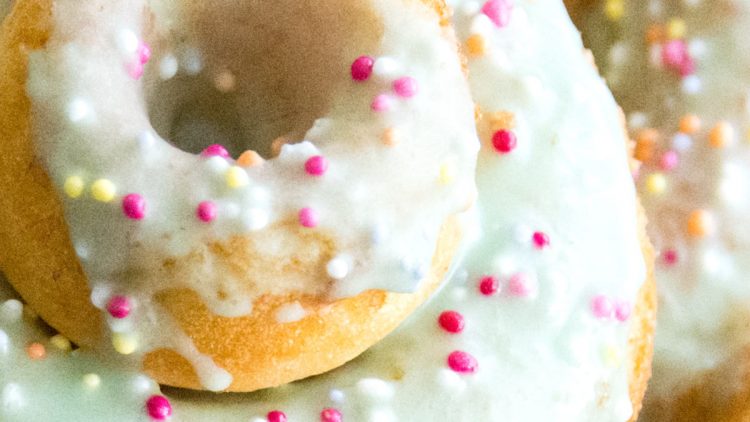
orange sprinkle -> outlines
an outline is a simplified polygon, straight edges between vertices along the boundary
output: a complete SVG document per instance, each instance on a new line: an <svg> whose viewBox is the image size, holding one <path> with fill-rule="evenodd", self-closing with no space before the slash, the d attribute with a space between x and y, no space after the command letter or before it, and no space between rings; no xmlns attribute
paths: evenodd
<svg viewBox="0 0 750 422"><path fill-rule="evenodd" d="M649 162L654 155L654 148L660 132L654 129L648 128L640 131L636 137L636 143L634 151L634 156L638 161L645 162Z"/></svg>
<svg viewBox="0 0 750 422"><path fill-rule="evenodd" d="M393 128L387 128L382 135L382 142L387 146L392 147L398 145L400 141L397 131Z"/></svg>
<svg viewBox="0 0 750 422"><path fill-rule="evenodd" d="M734 137L734 129L729 123L725 121L721 121L716 124L712 129L709 135L709 143L711 147L716 148L722 148L730 144Z"/></svg>
<svg viewBox="0 0 750 422"><path fill-rule="evenodd" d="M26 349L26 352L29 358L33 360L40 360L46 358L46 350L43 344L35 342L28 345Z"/></svg>
<svg viewBox="0 0 750 422"><path fill-rule="evenodd" d="M652 24L646 31L645 36L647 44L653 44L661 42L665 40L666 32L663 25L657 24Z"/></svg>
<svg viewBox="0 0 750 422"><path fill-rule="evenodd" d="M681 118L679 125L680 132L687 134L693 134L699 131L701 127L701 122L700 118L696 115L692 114L687 114Z"/></svg>
<svg viewBox="0 0 750 422"><path fill-rule="evenodd" d="M700 238L707 236L713 232L713 223L711 215L707 210L693 210L688 217L687 226L687 232L691 237Z"/></svg>
<svg viewBox="0 0 750 422"><path fill-rule="evenodd" d="M252 150L247 150L240 155L237 160L237 165L244 167L254 167L262 164L265 160L256 152Z"/></svg>
<svg viewBox="0 0 750 422"><path fill-rule="evenodd" d="M480 35L475 34L469 37L466 41L466 48L469 54L469 55L477 57L482 56L486 53L486 42L484 38Z"/></svg>

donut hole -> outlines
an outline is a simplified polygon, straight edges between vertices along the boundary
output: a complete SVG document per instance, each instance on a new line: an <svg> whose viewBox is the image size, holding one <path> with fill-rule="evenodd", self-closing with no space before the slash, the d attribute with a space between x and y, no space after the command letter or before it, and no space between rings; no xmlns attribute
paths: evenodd
<svg viewBox="0 0 750 422"><path fill-rule="evenodd" d="M151 123L159 135L184 151L197 154L210 144L223 144L235 158L245 150L253 150L266 158L274 157L281 142L300 142L317 119L326 115L337 95L344 95L353 82L349 76L350 63L361 54L375 54L382 32L382 26L368 2L324 0L315 2L300 2L296 0L282 0L273 2L244 2L222 1L220 6L212 2L182 2L179 11L181 24L160 39L153 40L155 65L147 66L146 95ZM164 75L164 64L171 60L179 63L176 75Z"/></svg>

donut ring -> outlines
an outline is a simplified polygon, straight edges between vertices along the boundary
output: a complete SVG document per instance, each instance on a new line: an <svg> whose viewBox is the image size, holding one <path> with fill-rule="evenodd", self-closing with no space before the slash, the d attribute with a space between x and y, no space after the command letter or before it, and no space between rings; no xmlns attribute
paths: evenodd
<svg viewBox="0 0 750 422"><path fill-rule="evenodd" d="M318 119L303 139L305 125L298 122L288 138L312 141L283 147L278 158L247 170L217 147L206 148L202 157L181 151L160 140L156 133L135 130L150 123L144 112L114 129L99 123L141 105L140 77L146 91L160 89L160 74L169 73L169 41L195 35L200 42L219 47L232 32L206 31L206 23L217 17L231 18L233 10L198 5L179 11L150 10L146 7L57 1L39 0L19 1L3 29L0 58L2 62L0 131L3 138L0 178L8 188L0 202L0 265L16 289L48 323L80 345L96 347L108 341L104 323L111 325L113 347L122 354L144 354L144 369L162 384L198 389L248 391L274 386L328 370L348 361L389 332L436 288L446 273L461 235L455 215L472 202L474 164L477 147L472 106L451 32L445 25L444 5L436 1L392 0L400 12L385 14L385 2L317 3L313 21L330 26L328 34L349 34L334 53L311 61L324 76L307 85L281 80L317 99L314 83L328 83L318 96L331 92L348 93L347 101L329 106L343 122L359 121L357 127L336 126L336 118ZM333 206L301 207L305 193L267 206L276 211L271 216L240 212L252 220L239 222L249 234L235 235L236 227L212 222L214 212L230 214L237 208L220 204L224 197L201 209L212 188L188 182L192 174L218 172L220 185L212 194L227 196L272 179L273 171L296 172L298 177L280 185L290 189L297 183L312 191L335 184L316 184L320 176L365 183L368 178L397 178L396 190L363 185L370 201L357 201L377 209L391 240L376 247L361 238L376 226L368 214L343 215ZM151 148L146 158L178 170L183 180L162 183L159 177L144 177L155 165L138 163L137 179L118 178L120 153L139 145ZM97 103L63 98L44 89L44 82L53 77L64 78L76 95L99 83L119 102L117 108L99 108ZM345 146L323 140L337 131L355 141L359 161L385 158L376 175L334 169ZM143 43L131 44L134 31L94 37L113 17L142 27L160 67L142 67L151 52ZM365 75L356 60L348 80L349 65L366 46L376 53L386 49L378 41L387 42L393 56ZM100 154L88 148L86 130L97 127L128 139ZM228 78L241 87L246 80L218 55L205 57L206 68L234 71L216 74L217 88L226 88ZM203 234L193 239L151 228L166 215ZM299 55L274 64L290 66L319 52L304 35L292 35ZM162 14L179 13L193 20L189 31L160 28ZM381 209L379 194L415 199L421 206ZM399 47L397 33L423 45L419 61L411 62L408 48ZM354 238L341 237L335 223L337 218L361 228ZM89 73L88 53L111 66L109 73ZM259 14L301 9L293 0L287 7L257 5ZM405 124L386 108L408 113L416 125ZM232 284L213 276L216 267L237 278ZM260 243L291 249L263 254ZM97 260L96 255L126 257L121 263ZM420 171L403 175L404 157ZM263 200L267 192L254 190L244 200ZM417 30L396 31L393 24L407 22ZM272 280L289 280L292 273L298 280L285 288ZM112 49L102 56L94 55L99 43ZM246 153L245 165L259 162L253 153ZM48 65L56 59L68 60L69 67ZM159 192L170 192L170 200L159 204ZM88 298L110 314L104 319ZM69 144L73 138L82 140L78 151ZM394 221L395 212L406 211L404 220ZM345 80L330 83L331 71ZM117 225L130 228L122 232L111 230ZM178 192L177 183L193 185ZM375 28L359 35L356 28ZM409 71L414 78L392 73ZM188 72L196 62L188 57ZM417 155L429 144L429 153ZM362 194L348 191L350 199Z"/></svg>

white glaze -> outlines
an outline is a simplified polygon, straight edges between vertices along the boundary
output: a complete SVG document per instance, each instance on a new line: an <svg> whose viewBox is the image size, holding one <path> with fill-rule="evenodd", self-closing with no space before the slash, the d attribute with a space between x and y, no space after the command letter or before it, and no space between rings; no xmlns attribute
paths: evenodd
<svg viewBox="0 0 750 422"><path fill-rule="evenodd" d="M714 368L750 342L750 332L747 327L750 316L750 231L748 224L750 208L750 146L747 135L750 123L747 105L750 93L746 72L750 62L746 39L750 34L750 1L652 1L650 9L645 2L624 1L625 16L618 22L610 22L599 9L592 13L583 29L603 67L614 92L628 114L634 136L643 128L656 128L659 132L652 159L645 164L640 176L640 188L650 224L650 233L657 249L662 255L657 270L660 301L655 348L654 371L647 402L654 404L678 395L683 389L691 387L705 371ZM696 72L681 78L664 67L661 58L662 43L656 43L648 53L643 46L644 33L652 23L666 27L672 19L682 20L686 30L684 40L696 64ZM710 211L713 230L702 238L691 237L686 231L688 215L697 208ZM710 130L720 121L728 122L735 133L724 148L712 148L709 141ZM680 133L679 121L687 112L697 115L702 120L702 129L693 134ZM674 170L664 170L660 163L661 155L671 150L677 152L679 162ZM664 175L664 190L649 188L648 179L654 175ZM671 265L663 259L669 250L677 251L678 261Z"/></svg>
<svg viewBox="0 0 750 422"><path fill-rule="evenodd" d="M469 62L473 90L485 113L507 109L515 114L519 147L504 157L486 145L480 154L477 181L480 194L474 216L478 235L467 247L464 259L445 288L396 332L349 365L318 377L254 394L220 396L169 391L177 420L263 420L267 411L283 410L291 420L316 420L322 407L335 406L349 421L432 420L478 421L485 420L626 421L631 411L624 361L629 324L595 319L589 305L594 296L600 294L632 302L645 274L636 232L635 199L625 153L625 141L615 103L584 56L581 44L560 2L524 1L517 0L509 27L499 29L487 25L477 13L481 4L468 1L459 6L456 19L463 41L470 27L480 30L492 44L487 57ZM131 405L128 409L115 413L78 407L70 413L72 418L106 420L144 418L141 404ZM477 373L460 375L447 368L446 356L455 349L470 352L479 362ZM462 313L467 325L461 334L448 334L436 324L439 313L449 309ZM534 285L533 294L525 298L509 294L509 278L521 270ZM478 278L490 273L498 277L503 291L489 298L477 291ZM533 246L531 235L538 230L548 233L551 244L540 251ZM74 378L53 365L44 375L64 384ZM29 360L16 353L10 367L31 372ZM118 401L121 394L102 389L99 397L103 402ZM0 385L7 385L15 377L6 375ZM25 397L32 402L37 394L32 390Z"/></svg>

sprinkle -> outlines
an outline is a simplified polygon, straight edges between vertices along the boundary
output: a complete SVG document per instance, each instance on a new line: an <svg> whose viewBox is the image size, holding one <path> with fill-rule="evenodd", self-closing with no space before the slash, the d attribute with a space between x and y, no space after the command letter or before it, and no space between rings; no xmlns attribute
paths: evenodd
<svg viewBox="0 0 750 422"><path fill-rule="evenodd" d="M23 314L23 304L19 301L15 299L10 299L0 304L0 321L11 322L16 322L20 320Z"/></svg>
<svg viewBox="0 0 750 422"><path fill-rule="evenodd" d="M674 265L678 262L679 256L676 250L672 249L668 249L662 252L662 259L665 264L669 266L673 266Z"/></svg>
<svg viewBox="0 0 750 422"><path fill-rule="evenodd" d="M149 62L150 58L151 58L152 52L148 44L142 41L138 44L137 52L138 58L141 64L145 64Z"/></svg>
<svg viewBox="0 0 750 422"><path fill-rule="evenodd" d="M615 316L618 321L623 322L627 321L630 317L632 312L632 305L627 301L617 301L615 304Z"/></svg>
<svg viewBox="0 0 750 422"><path fill-rule="evenodd" d="M679 125L680 132L687 134L693 134L699 131L701 127L701 120L697 115L693 114L687 114L681 118Z"/></svg>
<svg viewBox="0 0 750 422"><path fill-rule="evenodd" d="M129 355L133 353L137 350L138 344L136 337L132 334L128 333L113 333L112 338L112 343L115 350L119 353L123 355Z"/></svg>
<svg viewBox="0 0 750 422"><path fill-rule="evenodd" d="M72 350L72 345L69 339L61 334L56 334L50 338L50 342L53 346L59 350L66 352Z"/></svg>
<svg viewBox="0 0 750 422"><path fill-rule="evenodd" d="M709 143L711 147L718 149L723 148L727 146L733 141L734 137L734 130L731 124L725 121L721 121L714 126L710 132L709 137Z"/></svg>
<svg viewBox="0 0 750 422"><path fill-rule="evenodd" d="M714 223L711 214L705 210L693 210L688 217L687 226L687 233L694 238L701 238L711 234L714 230Z"/></svg>
<svg viewBox="0 0 750 422"><path fill-rule="evenodd" d="M654 146L658 138L659 133L656 130L649 128L639 131L636 137L636 144L634 152L634 156L637 160L645 163L651 161L653 154Z"/></svg>
<svg viewBox="0 0 750 422"><path fill-rule="evenodd" d="M79 98L72 100L68 107L68 117L72 123L77 123L82 121L91 115L93 111L90 104L86 101L82 99Z"/></svg>
<svg viewBox="0 0 750 422"><path fill-rule="evenodd" d="M338 410L333 408L327 408L320 412L320 422L343 422L343 417L342 413Z"/></svg>
<svg viewBox="0 0 750 422"><path fill-rule="evenodd" d="M483 6L481 10L497 27L501 28L507 26L510 20L513 7L512 0L488 0Z"/></svg>
<svg viewBox="0 0 750 422"><path fill-rule="evenodd" d="M249 177L245 170L238 166L232 166L227 169L225 175L225 179L227 186L234 189L238 188L243 187L249 184Z"/></svg>
<svg viewBox="0 0 750 422"><path fill-rule="evenodd" d="M465 327L465 320L462 314L455 311L444 311L439 315L438 322L439 324L446 332L454 334L459 333L463 331Z"/></svg>
<svg viewBox="0 0 750 422"><path fill-rule="evenodd" d="M394 91L399 97L406 98L410 98L416 95L418 91L418 84L415 78L409 77L403 77L398 79L393 82L393 87Z"/></svg>
<svg viewBox="0 0 750 422"><path fill-rule="evenodd" d="M499 130L494 133L492 138L492 142L493 146L498 153L504 154L509 153L515 149L517 145L517 141L516 137L514 133L508 130Z"/></svg>
<svg viewBox="0 0 750 422"><path fill-rule="evenodd" d="M659 24L651 24L647 29L645 35L646 40L648 44L655 44L664 41L665 37L665 32L663 26Z"/></svg>
<svg viewBox="0 0 750 422"><path fill-rule="evenodd" d="M385 56L383 57L379 57L375 62L373 68L373 74L379 77L384 78L393 78L398 71L400 67L399 63L394 59L390 57Z"/></svg>
<svg viewBox="0 0 750 422"><path fill-rule="evenodd" d="M201 153L201 157L210 157L217 156L225 158L230 158L230 155L227 149L223 145L217 144L212 144L205 148Z"/></svg>
<svg viewBox="0 0 750 422"><path fill-rule="evenodd" d="M234 90L236 86L236 80L234 75L230 71L224 70L217 74L214 79L214 86L221 92L226 93L230 92Z"/></svg>
<svg viewBox="0 0 750 422"><path fill-rule="evenodd" d="M455 167L452 161L444 163L439 167L438 182L442 185L450 185L454 181L456 172Z"/></svg>
<svg viewBox="0 0 750 422"><path fill-rule="evenodd" d="M492 276L485 276L480 279L479 286L479 290L482 295L486 296L490 296L496 294L500 288L499 281L496 277Z"/></svg>
<svg viewBox="0 0 750 422"><path fill-rule="evenodd" d="M360 56L352 63L351 68L351 75L353 80L358 82L362 82L368 80L372 74L373 68L375 62L373 58L369 56Z"/></svg>
<svg viewBox="0 0 750 422"><path fill-rule="evenodd" d="M122 201L122 207L124 215L127 217L134 220L141 220L145 217L146 211L146 202L144 198L138 194L132 193L125 196Z"/></svg>
<svg viewBox="0 0 750 422"><path fill-rule="evenodd" d="M82 178L78 176L70 176L65 180L64 184L63 189L67 196L71 198L78 198L83 192L85 186Z"/></svg>
<svg viewBox="0 0 750 422"><path fill-rule="evenodd" d="M131 310L131 302L126 296L113 296L108 302L106 308L108 312L113 318L120 319L124 319L130 314Z"/></svg>
<svg viewBox="0 0 750 422"><path fill-rule="evenodd" d="M473 373L477 370L478 366L478 362L473 356L466 352L460 351L455 351L450 353L447 359L447 363L450 368L454 371L458 373Z"/></svg>
<svg viewBox="0 0 750 422"><path fill-rule="evenodd" d="M679 154L675 151L671 150L664 153L661 158L660 163L660 167L665 171L670 171L677 167L679 163Z"/></svg>
<svg viewBox="0 0 750 422"><path fill-rule="evenodd" d="M319 217L316 211L309 207L305 207L300 210L298 214L298 218L300 223L303 227L311 228L316 227L319 223Z"/></svg>
<svg viewBox="0 0 750 422"><path fill-rule="evenodd" d="M255 151L249 150L244 152L238 157L237 161L237 165L247 168L248 167L255 167L263 164L265 160Z"/></svg>
<svg viewBox="0 0 750 422"><path fill-rule="evenodd" d="M674 135L671 141L672 147L677 151L681 151L683 152L688 150L692 147L693 141L691 137L685 134L679 133Z"/></svg>
<svg viewBox="0 0 750 422"><path fill-rule="evenodd" d="M169 401L166 397L159 395L153 395L147 400L146 405L146 409L149 416L153 419L158 421L162 421L168 419L172 414L172 407Z"/></svg>
<svg viewBox="0 0 750 422"><path fill-rule="evenodd" d="M468 54L474 57L478 57L482 56L486 54L486 42L485 38L480 35L476 34L469 37L466 41L466 49Z"/></svg>
<svg viewBox="0 0 750 422"><path fill-rule="evenodd" d="M10 345L10 339L8 335L4 330L0 328L0 357L9 353Z"/></svg>
<svg viewBox="0 0 750 422"><path fill-rule="evenodd" d="M272 411L267 414L267 418L268 422L287 422L287 417L284 412L277 410L273 410L275 411Z"/></svg>
<svg viewBox="0 0 750 422"><path fill-rule="evenodd" d="M381 138L383 143L384 144L389 147L393 147L400 143L400 138L399 138L397 130L393 128L387 128L383 133Z"/></svg>
<svg viewBox="0 0 750 422"><path fill-rule="evenodd" d="M329 164L326 158L320 155L316 155L309 158L305 163L305 170L309 175L316 176L321 176L325 174L328 169Z"/></svg>
<svg viewBox="0 0 750 422"><path fill-rule="evenodd" d="M614 308L612 303L610 299L603 295L597 295L592 299L591 304L591 310L593 314L596 318L604 320L613 318L614 312Z"/></svg>
<svg viewBox="0 0 750 422"><path fill-rule="evenodd" d="M260 230L267 226L269 222L269 214L264 210L257 208L252 208L243 214L242 222L245 228L249 230L254 231Z"/></svg>
<svg viewBox="0 0 750 422"><path fill-rule="evenodd" d="M625 11L623 0L607 0L605 7L605 14L607 18L611 21L619 21L623 16Z"/></svg>
<svg viewBox="0 0 750 422"><path fill-rule="evenodd" d="M386 94L380 94L375 97L371 103L371 110L378 113L384 112L388 111L392 107L393 101L392 97Z"/></svg>
<svg viewBox="0 0 750 422"><path fill-rule="evenodd" d="M116 192L116 188L114 184L109 180L105 179L97 179L91 186L91 193L95 200L106 203L110 202L114 199Z"/></svg>
<svg viewBox="0 0 750 422"><path fill-rule="evenodd" d="M533 233L532 238L533 243L536 248L541 250L550 245L550 241L549 237L546 233L539 231Z"/></svg>
<svg viewBox="0 0 750 422"><path fill-rule="evenodd" d="M162 80L168 80L175 76L179 68L179 64L177 58L173 55L169 54L162 59L159 64L159 75Z"/></svg>
<svg viewBox="0 0 750 422"><path fill-rule="evenodd" d="M508 290L510 295L518 297L527 297L532 295L533 291L533 286L530 279L526 275L522 273L518 273L511 276L508 282Z"/></svg>
<svg viewBox="0 0 750 422"><path fill-rule="evenodd" d="M329 261L326 266L326 270L328 275L332 278L338 280L345 278L348 274L350 270L349 264L346 258L341 256L337 256Z"/></svg>
<svg viewBox="0 0 750 422"><path fill-rule="evenodd" d="M693 59L690 55L686 43L682 40L669 40L662 47L661 57L662 63L665 67L677 72L680 76L685 77L695 72L695 64Z"/></svg>
<svg viewBox="0 0 750 422"><path fill-rule="evenodd" d="M99 387L101 382L101 379L99 375L92 373L87 373L89 374L85 374L82 378L82 381L85 387L91 389L95 389Z"/></svg>
<svg viewBox="0 0 750 422"><path fill-rule="evenodd" d="M26 348L26 353L28 357L32 360L43 360L46 356L46 350L43 344L36 342L29 344Z"/></svg>
<svg viewBox="0 0 750 422"><path fill-rule="evenodd" d="M215 203L210 201L202 201L196 208L196 217L201 221L207 223L212 221L216 218L217 214L217 207Z"/></svg>
<svg viewBox="0 0 750 422"><path fill-rule="evenodd" d="M659 173L654 173L647 176L645 180L645 186L647 191L651 194L658 195L663 193L666 189L667 185L667 181L663 174Z"/></svg>
<svg viewBox="0 0 750 422"><path fill-rule="evenodd" d="M667 37L670 39L680 39L685 37L686 31L686 24L684 20L679 18L671 18L667 24Z"/></svg>
<svg viewBox="0 0 750 422"><path fill-rule="evenodd" d="M127 63L125 67L126 71L131 78L135 80L139 80L142 76L144 72L144 65L138 61Z"/></svg>

